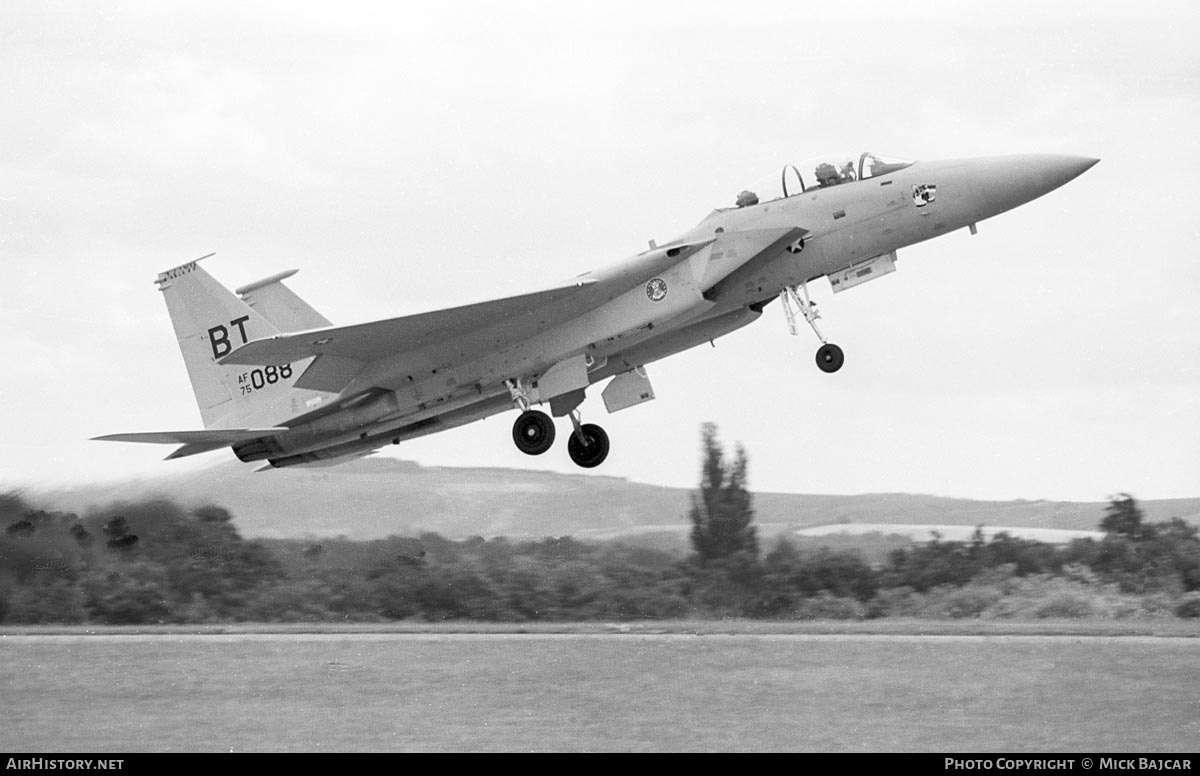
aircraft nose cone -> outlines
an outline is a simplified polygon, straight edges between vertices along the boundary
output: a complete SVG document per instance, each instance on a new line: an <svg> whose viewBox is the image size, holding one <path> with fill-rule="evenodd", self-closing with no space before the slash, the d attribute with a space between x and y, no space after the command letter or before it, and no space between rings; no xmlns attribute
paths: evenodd
<svg viewBox="0 0 1200 776"><path fill-rule="evenodd" d="M1101 160L1087 157L1064 155L1047 155L1040 163L1040 177L1047 192L1061 186L1079 176Z"/></svg>
<svg viewBox="0 0 1200 776"><path fill-rule="evenodd" d="M980 186L992 215L1011 209L1043 195L1061 186L1077 177L1097 163L1100 159L1069 155L1034 154L1026 155L987 158L976 160Z"/></svg>

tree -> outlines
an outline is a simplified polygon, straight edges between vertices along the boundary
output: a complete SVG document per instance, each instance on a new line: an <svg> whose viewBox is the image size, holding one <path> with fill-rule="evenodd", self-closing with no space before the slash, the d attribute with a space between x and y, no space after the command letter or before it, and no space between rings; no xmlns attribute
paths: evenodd
<svg viewBox="0 0 1200 776"><path fill-rule="evenodd" d="M701 563L727 558L742 553L757 559L758 549L751 494L746 488L747 455L739 443L732 463L727 462L718 439L715 424L707 423L702 426L702 474L699 492L693 495L689 518L692 524L691 541Z"/></svg>
<svg viewBox="0 0 1200 776"><path fill-rule="evenodd" d="M1100 523L1101 530L1108 534L1122 535L1132 539L1143 538L1143 513L1133 497L1127 493L1122 493L1117 496L1110 498L1110 502Z"/></svg>
<svg viewBox="0 0 1200 776"><path fill-rule="evenodd" d="M108 521L104 527L104 531L109 537L107 545L110 549L126 551L136 546L139 541L138 536L130 533L126 519L120 515Z"/></svg>

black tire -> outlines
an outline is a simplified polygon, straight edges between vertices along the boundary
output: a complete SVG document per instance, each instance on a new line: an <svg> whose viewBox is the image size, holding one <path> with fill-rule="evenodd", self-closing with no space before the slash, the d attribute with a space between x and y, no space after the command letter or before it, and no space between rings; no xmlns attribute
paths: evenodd
<svg viewBox="0 0 1200 776"><path fill-rule="evenodd" d="M582 468L593 468L601 464L606 458L610 449L609 435L599 426L594 424L585 424L581 426L580 431L586 440L586 445L581 442L578 433L572 432L568 441L568 452L572 461Z"/></svg>
<svg viewBox="0 0 1200 776"><path fill-rule="evenodd" d="M555 440L555 427L551 418L543 412L535 410L529 410L521 414L514 423L512 433L514 443L519 450L528 455L540 455L549 450Z"/></svg>
<svg viewBox="0 0 1200 776"><path fill-rule="evenodd" d="M832 344L825 344L816 352L816 362L818 366L823 372L831 373L837 372L842 366L844 362L844 355L842 350L839 346Z"/></svg>

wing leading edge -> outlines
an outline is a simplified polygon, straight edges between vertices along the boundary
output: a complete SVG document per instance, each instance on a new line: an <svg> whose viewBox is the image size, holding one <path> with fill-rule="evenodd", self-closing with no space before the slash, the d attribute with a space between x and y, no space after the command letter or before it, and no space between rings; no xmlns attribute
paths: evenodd
<svg viewBox="0 0 1200 776"><path fill-rule="evenodd" d="M221 359L222 364L264 365L295 362L316 356L315 361L297 383L297 387L339 392L367 363L406 352L416 351L478 331L494 329L502 324L505 332L525 327L546 325L547 312L568 303L573 307L583 290L596 282L584 279L571 284L522 295L402 317L346 326L323 328L253 340Z"/></svg>

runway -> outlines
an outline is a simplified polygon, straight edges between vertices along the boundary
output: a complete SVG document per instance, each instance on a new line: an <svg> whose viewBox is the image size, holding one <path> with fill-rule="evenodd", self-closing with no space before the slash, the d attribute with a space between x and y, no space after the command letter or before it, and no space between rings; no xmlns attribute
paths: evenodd
<svg viewBox="0 0 1200 776"><path fill-rule="evenodd" d="M5 701L0 748L50 752L189 751L931 751L964 752L1192 751L1200 735L1200 638L1154 636L825 634L801 633L621 633L267 633L41 634L0 636L0 681Z"/></svg>

